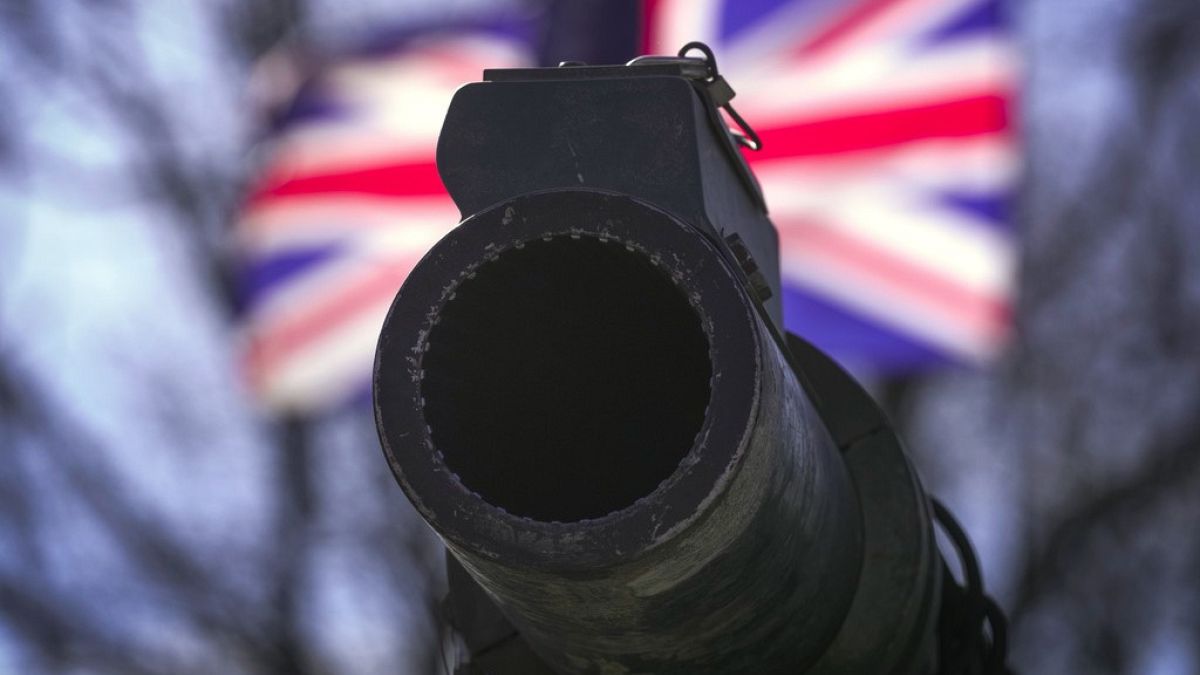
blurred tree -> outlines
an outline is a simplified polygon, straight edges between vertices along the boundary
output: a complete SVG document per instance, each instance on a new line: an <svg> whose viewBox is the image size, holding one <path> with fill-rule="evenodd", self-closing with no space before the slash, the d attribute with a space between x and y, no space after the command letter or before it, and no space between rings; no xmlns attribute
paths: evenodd
<svg viewBox="0 0 1200 675"><path fill-rule="evenodd" d="M1018 666L1025 673L1200 673L1200 539L1195 535L1200 513L1200 198L1195 189L1200 172L1200 6L1186 0L1134 2L1022 2L1017 9L1030 60L1022 117L1029 153L1022 214L1024 233L1017 343L1003 365L990 374L956 374L927 383L913 410L914 443L934 484L963 513L989 564L987 576L1011 612Z"/></svg>
<svg viewBox="0 0 1200 675"><path fill-rule="evenodd" d="M442 668L436 623L438 555L387 473L364 414L268 425L260 420L237 384L227 226L252 159L244 151L254 133L243 88L255 60L278 45L328 42L330 25L349 33L398 12L431 12L464 2L393 3L263 0L163 3L9 0L0 12L0 264L0 671L150 673L435 672ZM1022 115L1030 153L1021 214L1025 231L1018 340L1005 362L990 374L951 374L919 384L909 403L910 440L928 480L967 521L985 560L988 579L1012 613L1017 662L1026 673L1200 673L1200 426L1200 176L1200 9L1193 0L1024 0L1016 7L1029 65Z"/></svg>
<svg viewBox="0 0 1200 675"><path fill-rule="evenodd" d="M441 669L436 614L439 556L388 475L368 416L363 412L269 426L258 419L237 381L228 228L249 165L244 150L255 124L245 116L245 84L254 62L269 49L305 35L310 3L298 0L203 3L71 2L9 2L0 13L4 62L0 88L7 103L0 119L0 206L5 224L0 239L0 447L0 671L151 673L435 672Z"/></svg>

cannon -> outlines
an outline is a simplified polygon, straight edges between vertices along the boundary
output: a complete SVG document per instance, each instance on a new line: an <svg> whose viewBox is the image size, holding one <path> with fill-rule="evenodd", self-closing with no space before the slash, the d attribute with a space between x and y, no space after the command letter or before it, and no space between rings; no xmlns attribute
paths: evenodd
<svg viewBox="0 0 1200 675"><path fill-rule="evenodd" d="M731 106L733 92L706 46L692 43L674 57L642 57L624 65L489 70L454 95L438 142L437 169L464 219L421 260L399 290L380 333L373 378L374 412L384 453L402 490L448 549L448 613L471 653L461 673L947 673L984 661L1003 666L1002 616L984 596L969 557L961 588L935 545L933 507L887 418L864 390L826 355L782 326L778 241L757 183L739 149L762 144Z"/></svg>

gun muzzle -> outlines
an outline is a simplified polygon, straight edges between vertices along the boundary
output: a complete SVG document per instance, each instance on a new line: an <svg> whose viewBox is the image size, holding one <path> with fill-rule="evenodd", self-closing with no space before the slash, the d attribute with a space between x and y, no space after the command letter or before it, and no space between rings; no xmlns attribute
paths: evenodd
<svg viewBox="0 0 1200 675"><path fill-rule="evenodd" d="M779 672L800 669L814 661L839 629L854 593L863 555L861 519L847 468L726 259L690 226L629 197L590 191L559 191L520 197L469 219L429 252L402 287L383 329L376 368L378 420L391 466L417 509L543 658L564 672L599 671L617 663L631 672Z"/></svg>
<svg viewBox="0 0 1200 675"><path fill-rule="evenodd" d="M896 439L869 398L820 352L781 330L777 239L754 180L716 109L731 96L704 63L682 57L630 66L486 71L484 81L460 89L449 111L438 148L438 170L466 219L423 257L398 293L380 334L374 376L375 415L385 453L401 488L461 565L543 662L559 673L927 673L940 578L925 497Z"/></svg>

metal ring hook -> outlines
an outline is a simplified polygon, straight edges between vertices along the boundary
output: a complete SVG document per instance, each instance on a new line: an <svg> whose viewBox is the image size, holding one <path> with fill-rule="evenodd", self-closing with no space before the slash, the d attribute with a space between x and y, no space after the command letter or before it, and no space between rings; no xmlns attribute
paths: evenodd
<svg viewBox="0 0 1200 675"><path fill-rule="evenodd" d="M701 51L704 55L706 64L710 71L710 80L719 76L719 72L714 52L707 44L699 41L691 41L684 45L678 52L678 57L686 57L687 53L695 49Z"/></svg>
<svg viewBox="0 0 1200 675"><path fill-rule="evenodd" d="M761 150L763 144L761 139L751 126L738 114L729 101L733 95L733 91L720 75L714 52L707 44L699 41L691 41L684 45L678 53L679 58L686 58L687 53L693 50L698 50L703 52L705 64L709 72L708 82L710 90L720 88L725 90L726 95L716 102L717 108L723 108L737 126L739 130L730 132L736 143L753 151Z"/></svg>

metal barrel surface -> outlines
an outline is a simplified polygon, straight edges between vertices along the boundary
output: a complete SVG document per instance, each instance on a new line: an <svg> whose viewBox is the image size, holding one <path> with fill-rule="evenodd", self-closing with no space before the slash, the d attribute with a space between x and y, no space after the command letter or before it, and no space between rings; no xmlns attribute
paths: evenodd
<svg viewBox="0 0 1200 675"><path fill-rule="evenodd" d="M510 198L467 219L429 252L401 288L382 329L375 366L375 413L386 457L406 494L453 554L545 661L561 673L803 672L821 658L842 626L855 594L863 564L863 519L849 470L727 256L693 226L634 197L595 190L562 189Z"/></svg>

